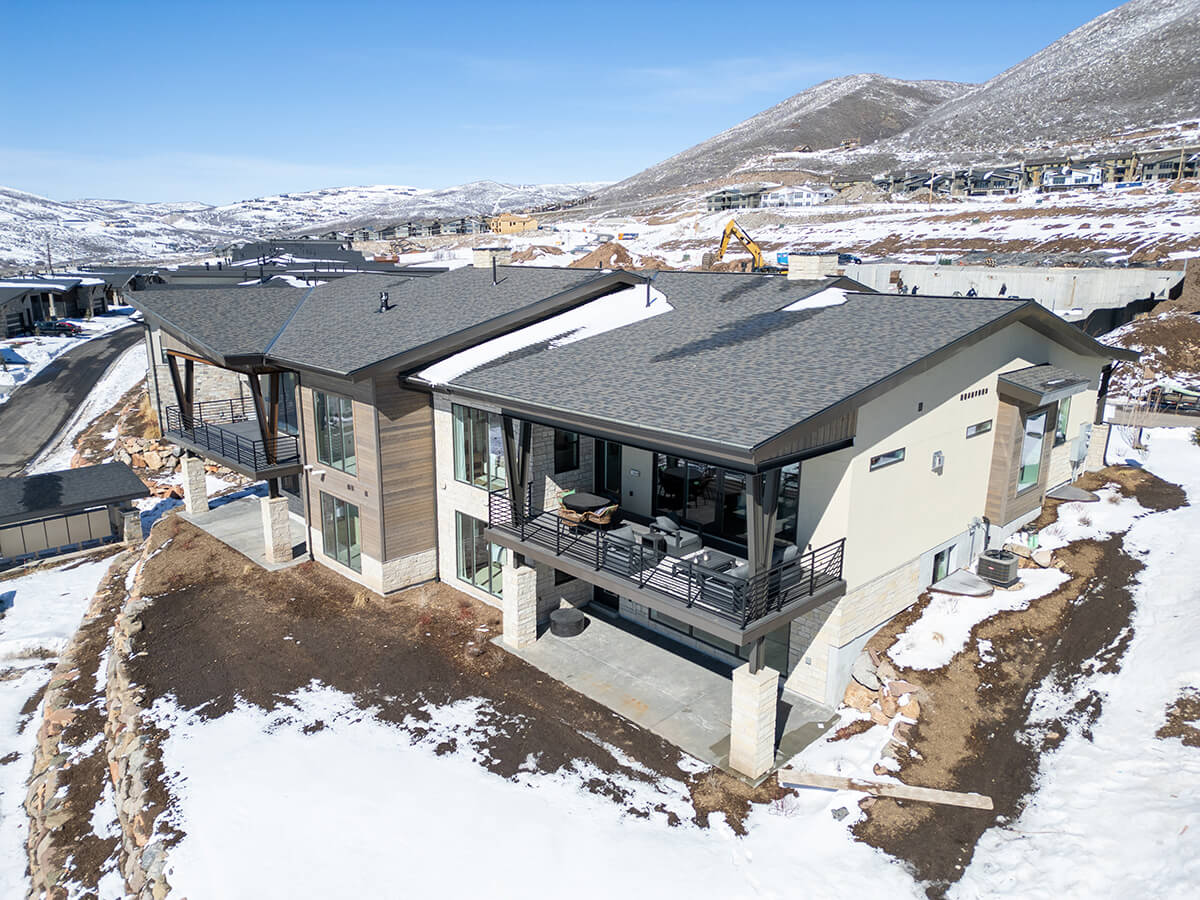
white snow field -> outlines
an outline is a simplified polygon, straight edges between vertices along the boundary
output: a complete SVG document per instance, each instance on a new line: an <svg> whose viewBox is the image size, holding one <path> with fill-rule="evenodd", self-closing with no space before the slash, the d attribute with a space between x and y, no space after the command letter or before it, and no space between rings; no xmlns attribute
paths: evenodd
<svg viewBox="0 0 1200 900"><path fill-rule="evenodd" d="M959 898L1195 897L1200 879L1200 751L1172 738L1156 739L1165 711L1186 687L1200 687L1200 615L1200 570L1195 555L1200 542L1200 448L1191 443L1188 429L1157 429L1148 433L1147 470L1186 489L1189 506L1136 519L1125 536L1125 548L1146 564L1134 590L1133 637L1117 674L1095 674L1077 683L1070 697L1044 686L1034 709L1047 721L1088 691L1100 691L1104 710L1091 729L1091 740L1076 732L1069 733L1058 750L1043 757L1037 792L1018 820L983 835L973 861L952 895Z"/></svg>
<svg viewBox="0 0 1200 900"><path fill-rule="evenodd" d="M500 779L477 763L471 741L458 740L459 750L438 757L433 748L455 734L480 730L481 699L430 709L433 732L417 740L404 726L384 723L339 692L317 683L291 697L294 705L269 713L246 703L212 721L159 699L151 717L169 732L162 754L177 805L169 815L186 836L172 854L171 882L181 896L270 897L391 894L402 878L407 892L448 891L494 897L696 896L701 897L924 897L924 891L898 862L854 839L847 828L861 817L855 792L810 790L751 812L741 838L717 815L708 830L693 826L683 781L628 785L648 817L635 816L584 789L587 771ZM1194 648L1200 645L1195 547L1200 537L1200 451L1182 434L1165 430L1152 433L1146 468L1187 488L1192 506L1151 515L1135 504L1108 504L1100 531L1131 529L1127 544L1147 563L1136 587L1135 636L1120 674L1087 677L1078 688L1103 692L1103 709L1091 742L1075 732L1045 758L1037 790L1022 818L988 831L955 897L1192 896L1200 863L1200 751L1154 737L1166 708L1184 686L1200 684ZM869 777L891 733L878 725L847 740L815 742L792 762L816 771ZM909 630L912 654L945 655L951 649L916 627ZM1031 574L1028 600L1055 587L1057 569ZM1048 719L1069 698L1043 687L1037 711ZM1083 530L1076 511L1067 509L1063 535ZM954 639L960 648L975 621L960 621ZM685 823L671 828L659 806L678 813ZM680 760L681 778L697 764L686 757ZM844 709L839 726L863 716ZM306 735L303 727L319 719L325 727ZM831 813L848 810L841 823Z"/></svg>

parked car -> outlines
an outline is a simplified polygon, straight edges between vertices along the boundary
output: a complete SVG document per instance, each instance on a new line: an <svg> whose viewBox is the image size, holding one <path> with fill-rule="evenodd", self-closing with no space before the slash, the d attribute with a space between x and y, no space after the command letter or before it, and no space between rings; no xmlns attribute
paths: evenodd
<svg viewBox="0 0 1200 900"><path fill-rule="evenodd" d="M34 330L36 334L43 335L76 336L83 334L83 330L80 326L66 320L45 320L34 322Z"/></svg>
<svg viewBox="0 0 1200 900"><path fill-rule="evenodd" d="M854 255L846 253L840 253L838 256L838 265L857 264L861 264L862 259Z"/></svg>

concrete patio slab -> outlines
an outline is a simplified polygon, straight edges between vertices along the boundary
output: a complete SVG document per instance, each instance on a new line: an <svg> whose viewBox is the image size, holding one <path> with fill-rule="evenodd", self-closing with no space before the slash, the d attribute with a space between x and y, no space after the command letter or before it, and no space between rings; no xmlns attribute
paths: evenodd
<svg viewBox="0 0 1200 900"><path fill-rule="evenodd" d="M1100 499L1096 494L1078 487L1072 484L1065 484L1047 493L1048 498L1062 501L1085 502L1096 502Z"/></svg>
<svg viewBox="0 0 1200 900"><path fill-rule="evenodd" d="M677 644L624 619L604 617L586 609L589 622L581 635L561 639L546 630L535 643L517 651L498 641L495 643L554 678L661 737L705 763L728 770L733 667ZM829 708L789 695L778 706L776 766L783 763L820 736L835 717Z"/></svg>
<svg viewBox="0 0 1200 900"><path fill-rule="evenodd" d="M978 575L966 569L959 569L931 586L931 590L954 595L980 597L991 596L994 592L994 587Z"/></svg>
<svg viewBox="0 0 1200 900"><path fill-rule="evenodd" d="M270 562L267 557L259 495L251 495L218 505L205 512L189 513L181 510L179 514L187 521L197 526L267 570L274 571L302 562L307 558L306 529L303 519L293 514L288 514L292 546L292 560L281 563Z"/></svg>

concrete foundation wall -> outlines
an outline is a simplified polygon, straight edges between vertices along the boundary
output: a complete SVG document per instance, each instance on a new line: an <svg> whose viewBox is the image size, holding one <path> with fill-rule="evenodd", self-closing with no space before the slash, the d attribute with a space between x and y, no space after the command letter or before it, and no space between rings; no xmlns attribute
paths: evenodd
<svg viewBox="0 0 1200 900"><path fill-rule="evenodd" d="M907 288L917 285L919 294L951 296L956 290L965 296L972 287L982 297L998 297L1000 286L1007 287L1006 295L1032 299L1051 310L1064 311L1079 308L1086 314L1096 309L1120 307L1152 294L1161 300L1181 280L1183 273L1175 270L1000 266L943 266L922 264L863 263L844 265L844 274L878 291L894 293L893 273L898 272Z"/></svg>

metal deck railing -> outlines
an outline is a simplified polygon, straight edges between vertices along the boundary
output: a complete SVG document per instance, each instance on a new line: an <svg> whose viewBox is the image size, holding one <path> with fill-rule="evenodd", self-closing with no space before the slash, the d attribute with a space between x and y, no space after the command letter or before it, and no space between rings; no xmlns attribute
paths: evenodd
<svg viewBox="0 0 1200 900"><path fill-rule="evenodd" d="M278 433L274 437L275 450L273 463L270 459L266 442L260 436L256 438L240 433L230 426L253 421L257 430L257 418L252 400L243 397L195 403L190 419L184 416L179 407L168 407L166 411L166 432L192 444L219 459L235 462L240 466L257 471L280 465L296 464L300 462L299 444L296 436Z"/></svg>
<svg viewBox="0 0 1200 900"><path fill-rule="evenodd" d="M642 543L623 540L600 529L564 519L555 512L533 507L531 490L526 503L528 514L518 521L506 490L489 491L489 528L508 534L523 543L617 577L683 607L704 611L743 629L841 579L845 540L841 539L745 578L704 566L696 560L675 558Z"/></svg>

